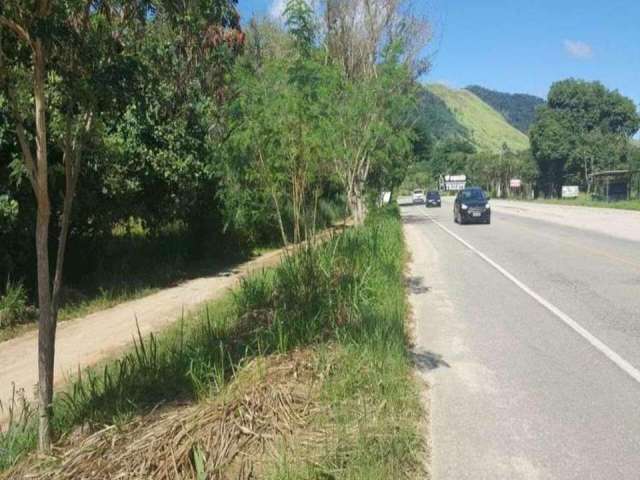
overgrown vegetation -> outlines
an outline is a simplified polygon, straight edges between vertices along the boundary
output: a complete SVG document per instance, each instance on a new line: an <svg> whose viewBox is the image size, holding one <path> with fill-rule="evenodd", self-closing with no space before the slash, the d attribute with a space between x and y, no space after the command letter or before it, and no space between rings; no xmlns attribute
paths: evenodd
<svg viewBox="0 0 640 480"><path fill-rule="evenodd" d="M84 435L114 423L125 431L132 418L148 415L159 404L206 402L233 392L236 379L242 378L254 359L302 354L319 383L310 400L318 410L299 432L325 432L314 440L314 448L307 452L303 442L290 442L277 447L277 452L261 468L273 478L321 478L327 474L339 478L409 478L421 468L422 442L418 429L422 411L406 347L405 319L407 312L403 278L405 253L397 208L371 212L364 227L348 230L320 245L310 246L286 258L279 267L247 279L233 295L204 309L200 314L186 319L164 334L139 341L134 349L122 358L86 372L55 399L54 422L59 444L81 452L77 438L67 436L80 425L87 430ZM2 435L0 443L1 464L4 469L16 464L35 445L34 424ZM64 468L58 463L26 463L21 468L58 472L53 477L64 478ZM215 455L202 444L197 444L205 459ZM137 464L144 464L144 458L136 458Z"/></svg>

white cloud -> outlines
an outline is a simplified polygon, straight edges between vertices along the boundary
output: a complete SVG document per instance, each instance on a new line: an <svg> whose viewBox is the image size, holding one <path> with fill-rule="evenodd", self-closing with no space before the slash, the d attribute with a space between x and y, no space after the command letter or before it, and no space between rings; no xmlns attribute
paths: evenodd
<svg viewBox="0 0 640 480"><path fill-rule="evenodd" d="M276 20L282 20L285 8L286 8L287 0L273 0L269 9L269 16Z"/></svg>
<svg viewBox="0 0 640 480"><path fill-rule="evenodd" d="M590 44L580 41L567 39L563 41L564 48L568 55L574 58L579 59L589 59L593 57L593 50Z"/></svg>

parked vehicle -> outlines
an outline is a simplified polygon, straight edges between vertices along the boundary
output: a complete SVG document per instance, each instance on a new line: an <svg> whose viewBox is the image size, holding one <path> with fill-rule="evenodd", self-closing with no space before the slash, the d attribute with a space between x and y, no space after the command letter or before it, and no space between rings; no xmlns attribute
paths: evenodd
<svg viewBox="0 0 640 480"><path fill-rule="evenodd" d="M428 191L426 197L426 207L441 207L441 198L439 192L435 191Z"/></svg>
<svg viewBox="0 0 640 480"><path fill-rule="evenodd" d="M491 212L489 198L481 188L477 187L470 187L460 191L457 195L454 204L454 221L460 224L471 223L483 223L490 224L491 220Z"/></svg>
<svg viewBox="0 0 640 480"><path fill-rule="evenodd" d="M418 189L417 189L413 191L412 196L412 200L413 204L425 203L425 195L424 190Z"/></svg>

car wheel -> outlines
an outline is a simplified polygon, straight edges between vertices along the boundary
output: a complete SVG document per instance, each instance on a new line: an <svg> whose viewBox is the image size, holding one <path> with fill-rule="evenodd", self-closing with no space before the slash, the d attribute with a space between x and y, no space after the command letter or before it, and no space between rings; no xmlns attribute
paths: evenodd
<svg viewBox="0 0 640 480"><path fill-rule="evenodd" d="M491 220L492 219L488 218L485 223L488 225L491 224Z"/></svg>

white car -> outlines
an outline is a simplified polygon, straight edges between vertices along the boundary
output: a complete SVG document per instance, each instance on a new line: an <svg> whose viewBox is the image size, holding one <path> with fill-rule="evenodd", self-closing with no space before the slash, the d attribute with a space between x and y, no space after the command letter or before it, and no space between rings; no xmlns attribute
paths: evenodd
<svg viewBox="0 0 640 480"><path fill-rule="evenodd" d="M412 196L412 200L413 204L424 203L425 203L426 199L424 190L417 189L413 191Z"/></svg>

